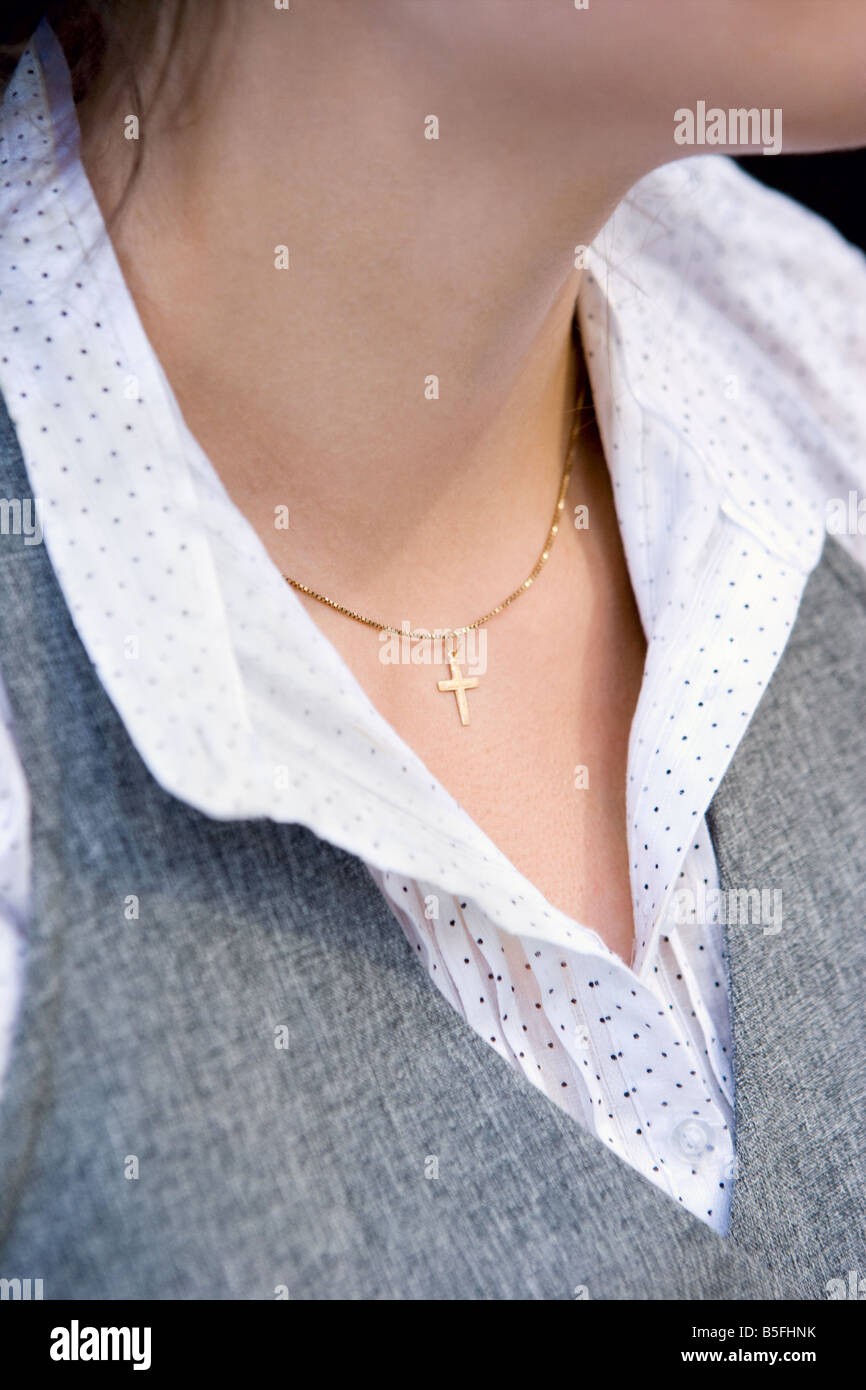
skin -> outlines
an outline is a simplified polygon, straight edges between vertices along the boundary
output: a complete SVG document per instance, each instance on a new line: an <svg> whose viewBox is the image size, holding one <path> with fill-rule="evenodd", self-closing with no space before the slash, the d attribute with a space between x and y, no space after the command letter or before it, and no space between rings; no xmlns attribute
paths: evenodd
<svg viewBox="0 0 866 1390"><path fill-rule="evenodd" d="M586 12L556 0L293 0L291 11L227 4L216 27L213 6L196 5L152 110L148 101L167 41L163 28L143 66L145 160L134 192L111 227L115 247L143 321L191 429L277 567L355 609L400 626L456 626L477 617L513 590L537 559L556 497L580 364L568 334L580 279L573 248L590 242L631 185L656 166L695 152L673 143L673 111L696 104L783 108L785 151L855 145L866 140L863 65L866 7L856 0L592 0ZM474 721L461 729L452 698L436 691L430 668L382 666L377 635L307 599L302 600L384 716L515 864L555 904L593 929L627 961L634 945L625 823L626 750L646 655L598 436L590 428L581 437L565 516L578 501L591 508L588 532L565 525L538 584L488 628L488 671L469 700ZM81 109L85 164L106 214L116 203L129 167L121 115L137 108L106 79ZM274 507L290 506L290 532L274 530ZM290 271L274 269L274 246L290 246ZM573 789L575 765L590 768L590 791ZM440 118L439 141L423 138L427 114ZM440 399L425 400L424 380L438 375Z"/></svg>

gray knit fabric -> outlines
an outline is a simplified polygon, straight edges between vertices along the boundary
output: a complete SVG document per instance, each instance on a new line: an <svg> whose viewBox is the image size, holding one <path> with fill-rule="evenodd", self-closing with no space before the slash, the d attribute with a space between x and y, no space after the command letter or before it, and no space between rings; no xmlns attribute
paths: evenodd
<svg viewBox="0 0 866 1390"><path fill-rule="evenodd" d="M731 1236L807 1293L854 1269L866 1276L866 1166L863 1153L866 1013L866 576L839 544L828 537L820 564L809 580L786 651L711 807L709 823L723 883L781 891L783 926L776 936L748 926L727 928L734 1024L738 1177L734 1190Z"/></svg>
<svg viewBox="0 0 866 1390"><path fill-rule="evenodd" d="M212 820L163 792L145 768L80 645L44 547L0 536L0 662L33 801L33 916L24 999L0 1120L0 1277L42 1278L45 1298L272 1299L285 1289L291 1298L572 1299L582 1285L591 1299L823 1298L826 1280L865 1266L860 1238L865 1173L857 1152L864 1073L862 1041L863 946L866 590L862 576L833 541L810 581L791 642L713 804L712 830L724 886L781 887L786 922L777 937L750 926L729 928L736 1052L739 1163L730 1236L724 1240L613 1155L504 1062L451 1008L418 966L394 918L361 864L298 826ZM0 497L31 495L6 409L0 412ZM130 894L139 897L139 919L124 917Z"/></svg>

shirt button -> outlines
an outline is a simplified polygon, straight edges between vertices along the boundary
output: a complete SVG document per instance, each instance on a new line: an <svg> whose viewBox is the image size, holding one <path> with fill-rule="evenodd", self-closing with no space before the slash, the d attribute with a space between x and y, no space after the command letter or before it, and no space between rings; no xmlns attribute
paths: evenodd
<svg viewBox="0 0 866 1390"><path fill-rule="evenodd" d="M680 1154L693 1161L697 1161L714 1148L712 1132L704 1122L694 1117L687 1117L677 1123L673 1131L673 1143Z"/></svg>

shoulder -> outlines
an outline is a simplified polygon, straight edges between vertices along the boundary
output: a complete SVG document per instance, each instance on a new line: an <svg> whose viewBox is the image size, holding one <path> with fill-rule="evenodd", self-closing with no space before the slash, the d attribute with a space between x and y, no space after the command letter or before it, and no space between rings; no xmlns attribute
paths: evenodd
<svg viewBox="0 0 866 1390"><path fill-rule="evenodd" d="M839 539L866 564L866 257L820 217L788 197L762 185L725 156L697 156L659 168L632 188L593 245L595 275L601 277L620 329L652 344L650 351L681 378L685 373L703 401L716 394L724 408L715 419L733 418L744 441L760 452L765 474L778 483L780 504L787 491L795 494L821 526L832 517L832 505L854 491L862 504L862 535L848 523Z"/></svg>

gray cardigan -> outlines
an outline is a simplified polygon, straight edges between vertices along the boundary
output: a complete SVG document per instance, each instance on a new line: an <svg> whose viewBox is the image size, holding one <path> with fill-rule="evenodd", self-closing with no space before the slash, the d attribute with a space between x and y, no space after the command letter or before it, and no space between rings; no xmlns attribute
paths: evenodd
<svg viewBox="0 0 866 1390"><path fill-rule="evenodd" d="M363 865L301 827L264 821L216 822L162 791L141 761L79 642L44 546L0 535L0 662L32 797L33 911L24 999L0 1116L0 1277L42 1279L45 1298L448 1298L653 1299L825 1298L827 1282L864 1269L864 1167L858 1134L866 1077L862 1029L866 871L866 579L836 541L828 539L783 657L712 804L709 820L723 886L781 889L785 924L777 936L747 925L728 927L735 1047L737 1169L729 1236L724 1240L636 1173L508 1066L450 1007L423 973ZM0 402L0 498L31 495L15 434ZM126 920L125 900L138 896L139 919Z"/></svg>

